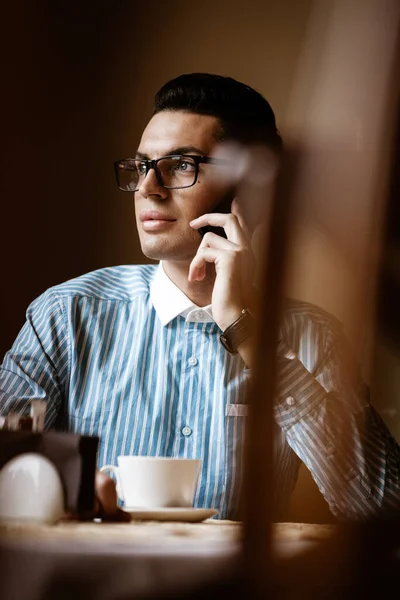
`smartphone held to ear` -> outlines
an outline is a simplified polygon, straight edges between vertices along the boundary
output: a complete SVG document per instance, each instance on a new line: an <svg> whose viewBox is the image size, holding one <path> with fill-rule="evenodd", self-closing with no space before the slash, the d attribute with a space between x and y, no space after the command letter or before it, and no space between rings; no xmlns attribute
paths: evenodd
<svg viewBox="0 0 400 600"><path fill-rule="evenodd" d="M214 208L212 212L219 213L229 214L231 211L231 205L235 195L234 191L230 190L225 196L221 202ZM227 238L224 228L220 227L210 226L206 226L198 229L198 232L203 236L208 232L214 233L222 237Z"/></svg>

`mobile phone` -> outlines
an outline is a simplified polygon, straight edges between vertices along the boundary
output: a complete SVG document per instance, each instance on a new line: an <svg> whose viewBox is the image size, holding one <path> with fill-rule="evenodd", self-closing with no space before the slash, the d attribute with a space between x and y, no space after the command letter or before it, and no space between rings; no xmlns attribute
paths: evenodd
<svg viewBox="0 0 400 600"><path fill-rule="evenodd" d="M212 212L219 213L229 214L231 211L231 205L233 200L235 196L235 189L230 189L225 195L219 204L213 208ZM206 232L211 232L225 238L227 237L225 231L223 227L218 227L208 225L198 229L201 236L204 236Z"/></svg>

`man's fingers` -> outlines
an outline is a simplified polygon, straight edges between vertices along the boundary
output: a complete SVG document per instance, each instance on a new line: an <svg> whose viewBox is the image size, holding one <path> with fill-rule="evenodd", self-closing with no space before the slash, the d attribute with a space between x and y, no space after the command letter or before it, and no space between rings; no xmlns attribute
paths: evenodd
<svg viewBox="0 0 400 600"><path fill-rule="evenodd" d="M188 281L203 281L206 275L206 261L202 261L204 262L196 265L198 266L191 266L189 270Z"/></svg>
<svg viewBox="0 0 400 600"><path fill-rule="evenodd" d="M232 241L212 232L207 232L204 236L199 246L198 251L206 247L209 247L224 250L234 250L238 248L238 244L237 244Z"/></svg>
<svg viewBox="0 0 400 600"><path fill-rule="evenodd" d="M131 521L131 517L129 513L125 511L118 507L116 511L113 513L109 515L105 514L100 517L102 521L121 522L129 522Z"/></svg>
<svg viewBox="0 0 400 600"><path fill-rule="evenodd" d="M188 279L189 282L197 281L201 281L204 279L206 272L206 262L215 262L215 250L210 249L214 260L207 260L206 255L207 247L201 247L197 252L191 263L189 268ZM208 256L212 256L209 253Z"/></svg>
<svg viewBox="0 0 400 600"><path fill-rule="evenodd" d="M226 257L227 253L223 250L215 248L208 247L204 247L198 250L198 252L192 261L189 270L188 281L201 281L204 277L205 271L205 267L206 263L216 263L218 259L222 260Z"/></svg>
<svg viewBox="0 0 400 600"><path fill-rule="evenodd" d="M208 232L204 236L195 256L189 268L188 281L202 281L206 274L206 267L205 269L206 262L215 262L217 254L211 254L208 256L215 256L214 260L204 260L204 251L208 248L221 251L234 251L238 249L238 246L232 242L214 233Z"/></svg>
<svg viewBox="0 0 400 600"><path fill-rule="evenodd" d="M217 227L221 227L225 230L228 240L239 245L246 245L248 238L240 225L237 216L231 213L227 214L223 213L211 213L205 214L190 222L191 227L198 229L208 225Z"/></svg>
<svg viewBox="0 0 400 600"><path fill-rule="evenodd" d="M117 501L118 499L116 490L116 486L114 480L101 472L96 472L95 479L95 485L96 495L98 500L100 504L101 509L104 514L108 514L116 511L117 507Z"/></svg>
<svg viewBox="0 0 400 600"><path fill-rule="evenodd" d="M97 515L104 520L123 521L130 521L130 515L118 507L118 497L114 480L103 473L97 470L95 477L95 488L97 504Z"/></svg>

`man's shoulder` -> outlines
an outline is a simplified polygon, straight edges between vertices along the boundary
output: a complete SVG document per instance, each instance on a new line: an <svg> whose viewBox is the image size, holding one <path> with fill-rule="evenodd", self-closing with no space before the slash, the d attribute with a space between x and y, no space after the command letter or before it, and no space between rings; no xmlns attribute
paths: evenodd
<svg viewBox="0 0 400 600"><path fill-rule="evenodd" d="M79 276L52 287L47 290L48 293L53 293L60 297L72 296L75 297L83 296L98 299L126 301L128 302L141 295L149 293L150 283L157 269L157 265L151 264L145 265L126 265L107 267L92 271Z"/></svg>
<svg viewBox="0 0 400 600"><path fill-rule="evenodd" d="M332 333L336 333L342 330L342 324L337 317L321 307L309 302L292 298L286 298L284 303L282 325L283 332L289 333L293 333L297 336L301 335L306 332L310 332L310 328L313 328L316 332L325 334Z"/></svg>

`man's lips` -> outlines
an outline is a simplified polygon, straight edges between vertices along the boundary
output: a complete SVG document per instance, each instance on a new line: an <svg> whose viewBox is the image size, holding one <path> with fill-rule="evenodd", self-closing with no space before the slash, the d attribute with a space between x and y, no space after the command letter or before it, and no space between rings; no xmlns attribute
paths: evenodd
<svg viewBox="0 0 400 600"><path fill-rule="evenodd" d="M171 222L177 220L163 213L157 211L149 210L145 210L140 213L140 219L142 222L153 221L162 221Z"/></svg>
<svg viewBox="0 0 400 600"><path fill-rule="evenodd" d="M168 215L157 211L149 210L145 210L140 213L139 218L142 223L142 227L144 231L149 232L153 232L162 231L170 227L176 220Z"/></svg>

